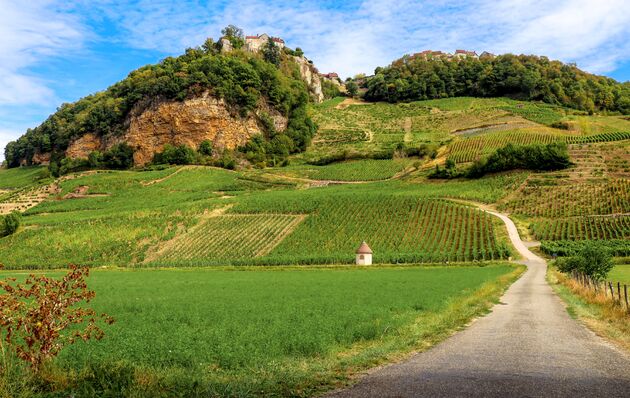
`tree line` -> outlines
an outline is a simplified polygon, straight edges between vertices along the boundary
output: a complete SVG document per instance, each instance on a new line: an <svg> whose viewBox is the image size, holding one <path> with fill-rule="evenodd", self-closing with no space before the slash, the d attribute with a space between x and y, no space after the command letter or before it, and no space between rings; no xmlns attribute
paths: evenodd
<svg viewBox="0 0 630 398"><path fill-rule="evenodd" d="M375 76L362 80L366 100L394 102L422 100L461 96L488 97L508 96L522 100L537 100L590 112L603 111L630 113L630 82L620 83L613 79L584 72L574 65L550 60L546 57L507 54L494 57L468 58L457 60L450 60L440 57L411 56L407 55L393 62L389 67L375 69Z"/></svg>

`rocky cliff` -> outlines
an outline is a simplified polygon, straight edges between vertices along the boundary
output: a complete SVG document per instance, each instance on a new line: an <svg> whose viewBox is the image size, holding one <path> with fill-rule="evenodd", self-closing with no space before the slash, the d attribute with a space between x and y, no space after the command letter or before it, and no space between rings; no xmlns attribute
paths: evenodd
<svg viewBox="0 0 630 398"><path fill-rule="evenodd" d="M262 105L245 117L233 114L223 100L215 98L206 93L200 97L183 101L159 101L133 111L128 120L128 129L125 135L120 137L101 137L91 134L87 134L72 142L66 151L67 156L73 158L87 158L90 152L97 150L103 151L119 142L125 142L134 148L134 164L142 166L150 162L154 154L162 151L166 144L177 145L184 144L196 149L203 140L210 140L216 149L234 149L245 144L253 136L263 132L259 119L263 112L269 115L273 120L277 131L283 132L287 126L287 118Z"/></svg>
<svg viewBox="0 0 630 398"><path fill-rule="evenodd" d="M311 95L316 102L322 102L324 98L321 82L319 74L317 70L310 61L303 57L294 56L294 61L295 60L299 67L301 77L307 84Z"/></svg>

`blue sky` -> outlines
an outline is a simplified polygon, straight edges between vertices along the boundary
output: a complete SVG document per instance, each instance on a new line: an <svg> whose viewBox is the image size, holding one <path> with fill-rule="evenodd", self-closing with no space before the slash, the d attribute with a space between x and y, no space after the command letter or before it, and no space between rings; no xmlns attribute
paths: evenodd
<svg viewBox="0 0 630 398"><path fill-rule="evenodd" d="M575 62L583 69L624 81L630 80L630 0L474 0L463 2L446 0L416 1L397 0L351 1L249 1L81 0L72 1L32 0L24 2L0 0L0 156L1 160L5 143L20 136L27 128L38 125L61 104L103 89L126 76L131 70L148 63L154 63L167 56L181 54L186 47L199 45L208 37L218 38L221 28L230 23L242 27L247 34L266 33L283 37L290 47L301 47L322 72L335 71L346 77L362 72L371 73L376 66L385 65L404 54L429 49L452 52L457 48L498 53L507 52L544 55L567 62Z"/></svg>

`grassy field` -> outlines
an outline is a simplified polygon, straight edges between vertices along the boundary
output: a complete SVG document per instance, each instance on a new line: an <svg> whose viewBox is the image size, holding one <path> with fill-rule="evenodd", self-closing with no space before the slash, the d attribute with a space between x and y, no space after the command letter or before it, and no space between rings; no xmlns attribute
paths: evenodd
<svg viewBox="0 0 630 398"><path fill-rule="evenodd" d="M621 282L621 283L630 285L630 262L626 259L625 263L616 265L610 273L607 279L611 281Z"/></svg>
<svg viewBox="0 0 630 398"><path fill-rule="evenodd" d="M108 389L129 389L143 396L189 395L194 393L242 396L263 395L306 395L346 379L347 375L398 353L429 346L486 309L515 275L515 268L507 265L492 265L483 267L329 268L232 268L126 271L93 271L88 284L98 293L92 305L99 312L106 312L116 318L116 324L106 327L107 336L104 340L78 344L64 351L56 363L58 367L84 371L74 374L78 381L66 393L86 394L87 390L100 396ZM2 276L16 275L3 271Z"/></svg>
<svg viewBox="0 0 630 398"><path fill-rule="evenodd" d="M43 167L29 167L9 169L0 168L0 190L9 190L22 188L33 184L41 171Z"/></svg>

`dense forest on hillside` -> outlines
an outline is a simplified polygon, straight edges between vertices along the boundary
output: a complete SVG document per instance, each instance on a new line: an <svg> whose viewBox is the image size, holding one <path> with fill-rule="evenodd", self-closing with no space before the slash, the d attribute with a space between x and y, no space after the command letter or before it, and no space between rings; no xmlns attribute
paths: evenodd
<svg viewBox="0 0 630 398"><path fill-rule="evenodd" d="M624 114L630 113L630 83L622 84L610 78L589 74L572 65L550 60L545 57L506 54L494 57L468 58L457 60L451 60L441 57L411 56L407 55L395 61L388 67L376 69L374 76L365 81L365 99L372 101L400 102L462 96L491 97L509 96L524 100L538 100L553 104L561 105L589 112L602 111L620 112Z"/></svg>
<svg viewBox="0 0 630 398"><path fill-rule="evenodd" d="M288 128L282 135L282 139L274 139L277 133L267 124L267 136L263 138L268 145L267 151L283 153L303 151L316 131L305 111L309 97L308 90L299 73L298 67L289 56L277 51L274 60L267 59L266 53L254 54L239 50L221 54L220 45L209 39L202 47L187 49L182 56L166 58L157 64L144 66L130 73L126 78L103 91L83 98L76 102L64 104L41 125L29 130L16 141L9 143L5 150L5 158L9 167L18 166L23 159L30 161L35 153L52 152L52 163L59 162L64 156L64 151L72 140L87 133L99 135L122 135L125 130L125 122L131 110L149 100L182 100L200 95L205 91L225 100L235 111L243 116L254 109L262 98L271 107L289 118ZM119 155L125 153L127 149L116 146L113 154L104 154L104 158L114 158L114 164L129 165Z"/></svg>

